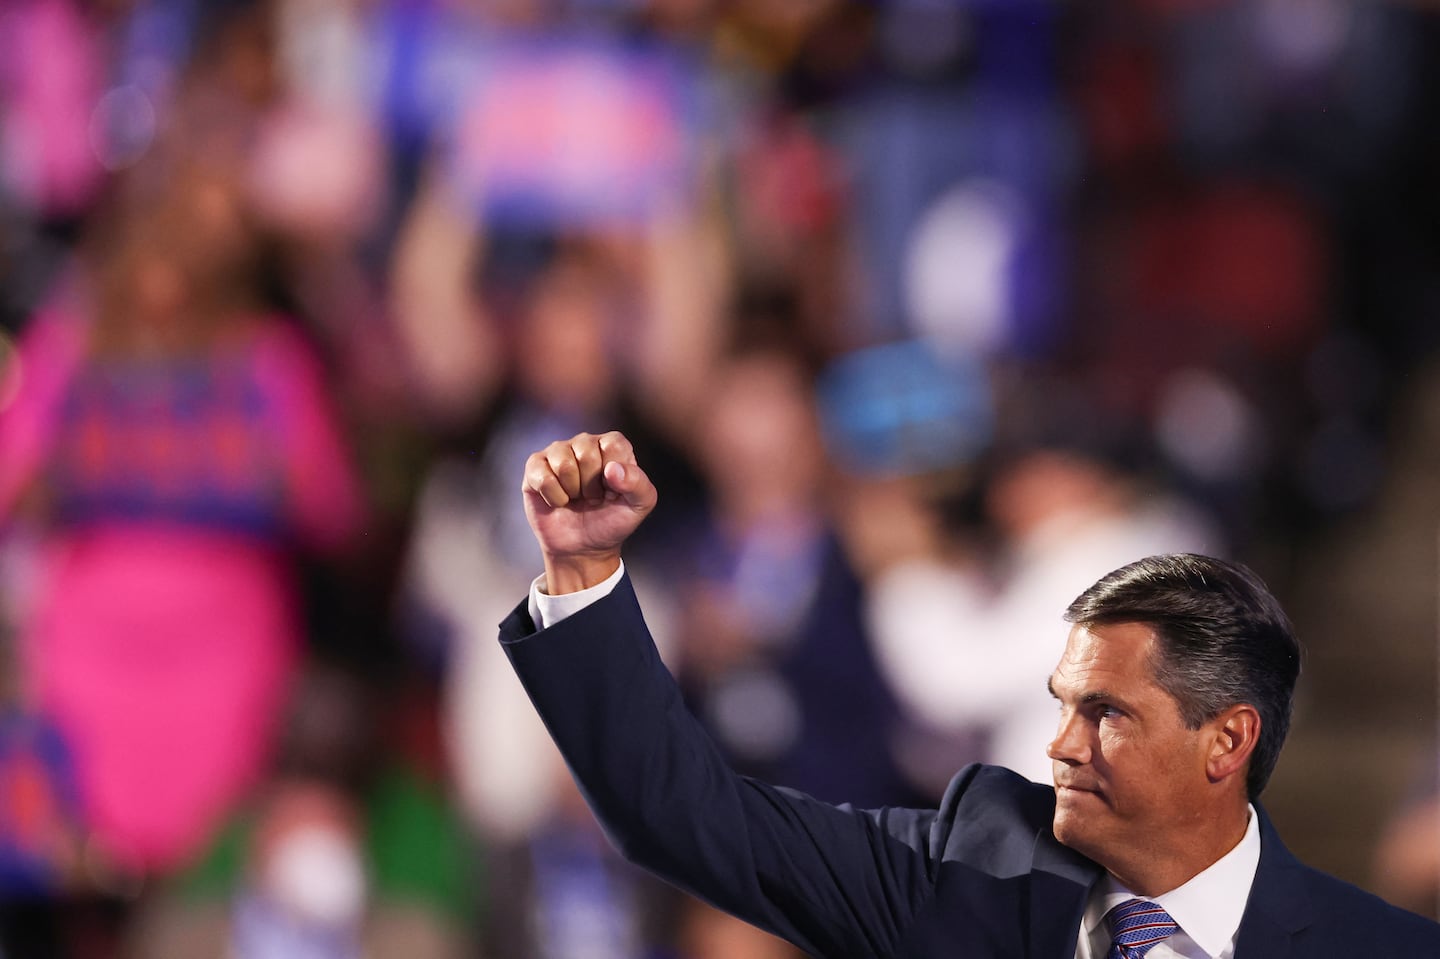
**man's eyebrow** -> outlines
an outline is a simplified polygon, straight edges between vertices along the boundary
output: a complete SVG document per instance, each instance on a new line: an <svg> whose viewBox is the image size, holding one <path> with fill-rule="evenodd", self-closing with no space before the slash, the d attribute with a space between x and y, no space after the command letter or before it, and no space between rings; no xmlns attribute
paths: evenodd
<svg viewBox="0 0 1440 959"><path fill-rule="evenodd" d="M1106 690L1102 689L1085 692L1078 697L1079 704L1084 705L1100 702L1107 702L1114 703L1123 708L1128 708L1126 701ZM1054 687L1053 676L1046 679L1046 687L1051 696L1057 700L1061 698Z"/></svg>

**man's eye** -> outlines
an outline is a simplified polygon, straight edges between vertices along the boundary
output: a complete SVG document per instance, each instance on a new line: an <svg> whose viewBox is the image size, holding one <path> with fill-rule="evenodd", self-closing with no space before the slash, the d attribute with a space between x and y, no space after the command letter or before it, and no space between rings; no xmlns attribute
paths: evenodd
<svg viewBox="0 0 1440 959"><path fill-rule="evenodd" d="M1104 704L1097 705L1097 715L1101 718L1118 718L1124 715L1122 711L1112 705Z"/></svg>

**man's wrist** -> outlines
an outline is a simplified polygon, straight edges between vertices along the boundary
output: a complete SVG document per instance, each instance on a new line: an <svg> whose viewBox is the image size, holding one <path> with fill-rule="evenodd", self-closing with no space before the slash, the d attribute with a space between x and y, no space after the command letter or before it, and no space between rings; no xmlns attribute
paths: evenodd
<svg viewBox="0 0 1440 959"><path fill-rule="evenodd" d="M612 554L592 555L570 555L562 557L544 556L544 592L549 595L558 595L577 592L602 584L614 575L621 565L620 554L616 552Z"/></svg>
<svg viewBox="0 0 1440 959"><path fill-rule="evenodd" d="M554 625L609 595L624 577L623 561L608 579L597 585L578 591L552 595L541 590L545 585L545 575L537 576L531 585L527 605L532 621L538 629L544 629Z"/></svg>

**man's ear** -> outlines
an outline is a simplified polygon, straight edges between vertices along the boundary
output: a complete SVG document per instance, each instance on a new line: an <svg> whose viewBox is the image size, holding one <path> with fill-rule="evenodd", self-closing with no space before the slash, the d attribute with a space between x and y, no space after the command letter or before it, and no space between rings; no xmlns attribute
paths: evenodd
<svg viewBox="0 0 1440 959"><path fill-rule="evenodd" d="M1218 782L1238 774L1243 777L1258 741L1261 728L1261 719L1257 710L1252 705L1241 703L1225 709L1204 727L1211 735L1210 749L1207 759L1207 774L1212 782Z"/></svg>

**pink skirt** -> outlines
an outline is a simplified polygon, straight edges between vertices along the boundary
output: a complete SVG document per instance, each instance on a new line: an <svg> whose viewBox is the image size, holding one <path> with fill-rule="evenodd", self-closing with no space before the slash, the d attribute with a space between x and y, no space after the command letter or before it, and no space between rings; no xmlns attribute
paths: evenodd
<svg viewBox="0 0 1440 959"><path fill-rule="evenodd" d="M143 874L172 870L200 851L223 819L266 771L285 706L299 642L299 624L287 565L265 544L207 532L118 527L84 534L57 545L48 565L45 593L25 645L27 666L40 707L54 720L72 747L89 837L117 868Z"/></svg>

